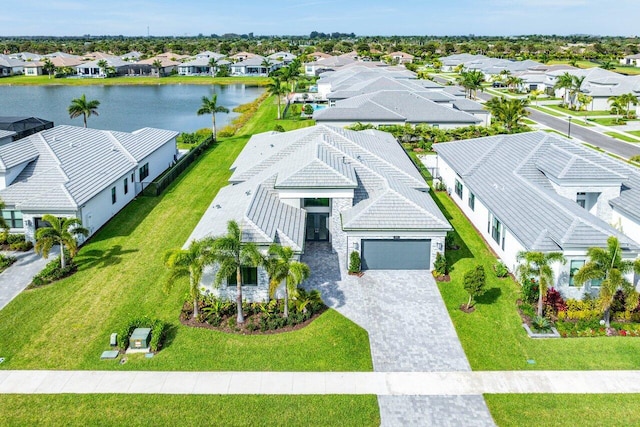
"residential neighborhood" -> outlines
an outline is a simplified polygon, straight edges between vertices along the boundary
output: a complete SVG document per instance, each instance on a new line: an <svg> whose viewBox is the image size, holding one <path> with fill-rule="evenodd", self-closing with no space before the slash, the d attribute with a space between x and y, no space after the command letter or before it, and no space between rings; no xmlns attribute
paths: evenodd
<svg viewBox="0 0 640 427"><path fill-rule="evenodd" d="M218 31L230 20L242 29L258 10L200 6L213 31L200 33L199 17L165 5L179 19L191 22L180 35L154 36L154 23L145 24L147 36L0 36L0 400L2 425L183 425L505 426L640 425L640 97L639 44L636 36L544 35L512 14L529 36L410 36L412 14L470 25L467 17L444 5L416 6L410 14L398 14L395 6L374 2L359 12L371 33L394 31L400 36L333 33L282 36ZM337 22L322 6L286 5L284 14L260 8L262 18L295 34L300 22ZM478 25L488 19L483 8L469 4ZM565 11L548 4L549 20ZM529 6L513 8L539 17ZM504 34L519 33L507 21Z"/></svg>

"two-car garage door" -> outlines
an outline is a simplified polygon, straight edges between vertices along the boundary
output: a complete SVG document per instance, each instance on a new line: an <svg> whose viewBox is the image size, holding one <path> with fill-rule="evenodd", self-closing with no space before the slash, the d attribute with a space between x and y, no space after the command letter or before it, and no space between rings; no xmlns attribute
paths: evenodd
<svg viewBox="0 0 640 427"><path fill-rule="evenodd" d="M361 250L362 269L411 270L430 269L430 256L431 240L387 239L388 240L378 239L361 240Z"/></svg>

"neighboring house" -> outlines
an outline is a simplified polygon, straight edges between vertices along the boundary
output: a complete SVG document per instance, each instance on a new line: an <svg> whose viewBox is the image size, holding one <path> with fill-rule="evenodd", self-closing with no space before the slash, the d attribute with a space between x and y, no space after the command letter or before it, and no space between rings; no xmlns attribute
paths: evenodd
<svg viewBox="0 0 640 427"><path fill-rule="evenodd" d="M2 214L14 233L24 233L29 240L33 241L37 229L43 225L42 216L48 214L64 217L78 217L92 235L137 195L142 189L143 183L148 183L165 171L173 163L177 153L176 144L177 132L148 128L141 129L132 133L99 130L72 126L58 126L0 146L0 198L5 204Z"/></svg>
<svg viewBox="0 0 640 427"><path fill-rule="evenodd" d="M12 58L21 60L26 62L29 61L39 61L45 58L41 55L29 52L21 52L19 53L11 54L7 55Z"/></svg>
<svg viewBox="0 0 640 427"><path fill-rule="evenodd" d="M586 252L589 247L605 247L608 236L616 236L620 241L624 259L635 259L640 252L640 246L636 240L640 237L640 170L563 137L539 131L514 135L505 135L436 144L433 149L438 153L436 175L447 186L453 199L503 262L514 272L517 266L517 254L521 251L563 252L567 260L566 265L554 264L556 282L554 286L566 297L579 298L586 294L598 295L598 282L590 282L578 288L573 281L573 275L587 260ZM630 274L629 279L636 283L640 278Z"/></svg>
<svg viewBox="0 0 640 427"><path fill-rule="evenodd" d="M139 61L137 64L149 67L149 75L154 76L158 76L158 72L161 76L165 76L169 75L177 69L181 64L166 57L155 56L155 57ZM153 65L157 59L161 62L161 66L159 70Z"/></svg>
<svg viewBox="0 0 640 427"><path fill-rule="evenodd" d="M206 51L198 54L195 59L183 63L178 65L178 74L187 76L198 75L212 75L214 70L213 71L210 64L211 58L215 58L217 62L216 69L216 73L219 66L232 64L228 61L223 59L224 55L214 52Z"/></svg>
<svg viewBox="0 0 640 427"><path fill-rule="evenodd" d="M439 59L442 64L441 70L444 72L451 72L455 70L455 68L464 63L476 60L488 59L488 57L484 55L474 55L466 53L456 54L444 57L440 57Z"/></svg>
<svg viewBox="0 0 640 427"><path fill-rule="evenodd" d="M309 76L317 76L322 73L328 71L334 71L346 65L355 63L357 61L350 57L338 56L333 56L326 58L321 58L316 61L309 63L305 63L305 74Z"/></svg>
<svg viewBox="0 0 640 427"><path fill-rule="evenodd" d="M351 92L350 96L366 93L367 92L359 92L361 87L366 86L373 81L382 77L398 82L398 84L402 84L406 83L410 80L417 80L416 73L410 71L403 68L384 66L376 66L377 63L371 62L366 63L355 63L344 67L338 71L325 72L316 82L318 95L323 99L329 99L329 94L334 94L342 92ZM432 87L441 87L443 86L424 79L424 85L432 85ZM387 89L386 87L378 87L374 90ZM333 98L336 100L345 98Z"/></svg>
<svg viewBox="0 0 640 427"><path fill-rule="evenodd" d="M270 60L270 66L266 68L263 64L266 58L259 55L253 55L253 56L240 62L230 64L231 74L235 76L266 76L272 72L282 67L283 62Z"/></svg>
<svg viewBox="0 0 640 427"><path fill-rule="evenodd" d="M274 61L281 62L286 66L290 64L291 62L297 58L297 56L289 52L285 52L281 51L268 55L267 57L270 61Z"/></svg>
<svg viewBox="0 0 640 427"><path fill-rule="evenodd" d="M43 68L44 64L43 62L35 61L29 61L25 63L23 68L24 72L24 76L38 76L43 74Z"/></svg>
<svg viewBox="0 0 640 427"><path fill-rule="evenodd" d="M570 65L560 64L555 65L541 65L532 67L527 70L513 73L513 75L523 80L522 86L525 90L530 91L537 90L549 94L554 94L554 85L556 81L556 77L551 77L549 73L556 72L571 72L579 69ZM498 75L493 77L492 80L495 81L502 77Z"/></svg>
<svg viewBox="0 0 640 427"><path fill-rule="evenodd" d="M547 72L547 76L549 77L550 87L554 87L558 80L560 76L566 73L580 78L584 76L584 80L581 86L581 90L589 85L593 81L608 78L616 78L621 76L620 74L597 67L585 69L563 70L561 69ZM589 107L588 110L608 110L609 107L605 100L604 101L595 99ZM566 89L554 89L553 92L554 97L563 98L565 95Z"/></svg>
<svg viewBox="0 0 640 427"><path fill-rule="evenodd" d="M640 54L633 54L635 55L630 55L626 56L619 61L621 65L629 66L633 66L640 67Z"/></svg>
<svg viewBox="0 0 640 427"><path fill-rule="evenodd" d="M0 130L9 131L14 133L13 139L15 140L24 138L40 131L52 128L55 124L53 122L35 117L0 116Z"/></svg>
<svg viewBox="0 0 640 427"><path fill-rule="evenodd" d="M412 63L414 59L414 56L405 52L400 51L396 51L388 54L387 55L394 63L401 64Z"/></svg>
<svg viewBox="0 0 640 427"><path fill-rule="evenodd" d="M419 92L404 91L400 90L387 91L383 90L353 97L339 101L332 107L315 111L313 118L317 123L342 127L360 123L372 124L377 126L384 125L426 124L436 127L447 129L484 124L481 119L471 114L440 104L421 96ZM478 105L478 109L482 110L482 106Z"/></svg>
<svg viewBox="0 0 640 427"><path fill-rule="evenodd" d="M140 52L136 51L131 51L119 57L124 61L131 62L137 62L141 59L142 55Z"/></svg>
<svg viewBox="0 0 640 427"><path fill-rule="evenodd" d="M444 252L444 238L451 227L429 194L428 186L405 151L390 134L377 131L356 132L318 125L285 133L269 132L253 136L232 166L230 184L219 191L188 241L225 234L228 220L236 220L243 229L243 241L255 243L264 252L271 243L290 246L298 256L308 250L307 242L328 242L336 253L336 262L347 265L351 251L360 251L363 269L431 269L437 252ZM264 301L268 299L268 279L264 269L247 267L242 270L244 279L243 296L249 301ZM205 269L201 284L214 294L228 298L235 298L235 285L232 277L217 290L211 287L216 270L216 266Z"/></svg>
<svg viewBox="0 0 640 427"><path fill-rule="evenodd" d="M117 57L107 57L81 64L75 67L76 71L76 74L82 77L106 77L106 71L100 68L101 67L97 64L103 60L107 62L108 66L113 68L115 70L115 74L121 76L128 74L129 70L133 70L133 64L122 60ZM138 67L140 70L142 67Z"/></svg>
<svg viewBox="0 0 640 427"><path fill-rule="evenodd" d="M229 59L235 62L241 62L259 55L243 51L235 54L229 57Z"/></svg>
<svg viewBox="0 0 640 427"><path fill-rule="evenodd" d="M619 75L607 77L585 81L581 87L581 92L591 96L593 99L589 107L590 110L610 110L609 98L631 93L637 97L636 98L640 97L640 76L627 76ZM640 111L640 101L637 106L630 106L636 109L636 112Z"/></svg>
<svg viewBox="0 0 640 427"><path fill-rule="evenodd" d="M331 58L333 56L327 53L317 51L307 55L308 57L313 59L313 61L317 61L321 59Z"/></svg>
<svg viewBox="0 0 640 427"><path fill-rule="evenodd" d="M0 54L0 77L5 77L15 75L20 75L24 73L24 66L26 62L6 55Z"/></svg>

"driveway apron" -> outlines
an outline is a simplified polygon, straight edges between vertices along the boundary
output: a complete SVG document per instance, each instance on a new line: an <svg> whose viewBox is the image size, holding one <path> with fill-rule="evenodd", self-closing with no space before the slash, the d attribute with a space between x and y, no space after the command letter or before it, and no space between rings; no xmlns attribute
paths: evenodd
<svg viewBox="0 0 640 427"><path fill-rule="evenodd" d="M26 252L16 252L4 253L18 257L17 261L10 267L0 274L0 310L3 308L30 284L33 277L42 270L48 261L41 256L32 251ZM54 248L51 253L54 254Z"/></svg>

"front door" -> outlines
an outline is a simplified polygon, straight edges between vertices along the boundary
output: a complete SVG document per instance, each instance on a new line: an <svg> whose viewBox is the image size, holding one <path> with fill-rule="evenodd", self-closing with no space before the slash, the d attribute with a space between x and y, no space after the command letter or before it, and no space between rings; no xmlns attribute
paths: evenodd
<svg viewBox="0 0 640 427"><path fill-rule="evenodd" d="M329 241L329 233L327 225L328 221L329 213L307 213L306 240L315 241Z"/></svg>

